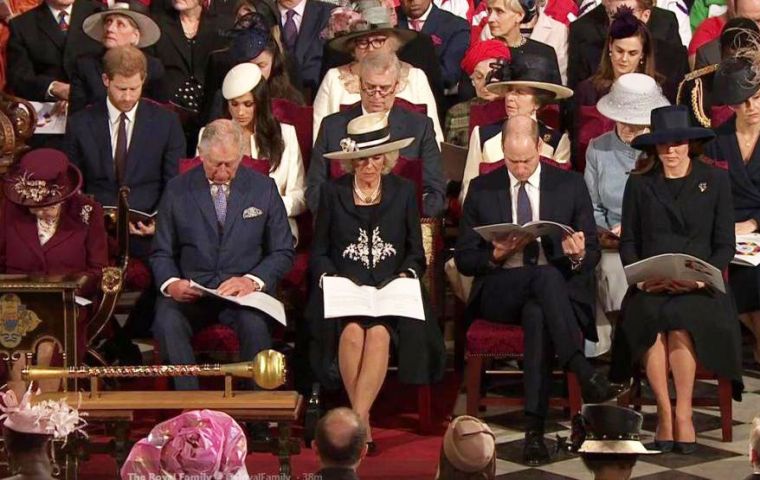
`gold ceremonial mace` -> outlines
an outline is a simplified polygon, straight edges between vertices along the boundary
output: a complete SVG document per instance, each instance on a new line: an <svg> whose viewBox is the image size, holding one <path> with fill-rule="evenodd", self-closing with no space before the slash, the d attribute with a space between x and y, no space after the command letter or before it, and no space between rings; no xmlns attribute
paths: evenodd
<svg viewBox="0 0 760 480"><path fill-rule="evenodd" d="M275 389L285 384L287 372L285 357L282 353L272 350L263 350L257 354L253 361L229 364L179 365L123 366L89 367L85 366L63 367L47 367L27 366L22 371L22 377L24 381L31 381L48 379L71 378L162 377L189 376L222 376L252 378L256 384L265 389Z"/></svg>

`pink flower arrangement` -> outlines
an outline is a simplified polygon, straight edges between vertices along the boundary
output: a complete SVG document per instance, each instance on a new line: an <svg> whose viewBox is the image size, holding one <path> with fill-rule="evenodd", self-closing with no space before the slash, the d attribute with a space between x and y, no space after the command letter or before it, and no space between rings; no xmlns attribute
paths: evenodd
<svg viewBox="0 0 760 480"><path fill-rule="evenodd" d="M209 410L197 410L187 412L155 426L147 437L139 441L132 449L121 471L122 479L135 478L134 474L147 476L160 474L173 478L180 478L184 475L196 478L223 479L248 478L244 462L247 451L247 444L245 434L235 420L225 413Z"/></svg>
<svg viewBox="0 0 760 480"><path fill-rule="evenodd" d="M2 403L0 409L3 413L0 417L6 427L20 433L50 435L57 439L66 439L70 433L78 431L85 435L83 429L86 423L81 417L86 414L81 414L75 409L70 407L64 398L57 401L48 400L31 405L32 394L32 383L24 394L20 403L14 391L9 390L1 394ZM41 391L37 390L33 395L39 395Z"/></svg>
<svg viewBox="0 0 760 480"><path fill-rule="evenodd" d="M332 10L328 25L320 34L320 37L324 39L331 39L355 30L357 25L363 22L362 15L350 6L341 6Z"/></svg>

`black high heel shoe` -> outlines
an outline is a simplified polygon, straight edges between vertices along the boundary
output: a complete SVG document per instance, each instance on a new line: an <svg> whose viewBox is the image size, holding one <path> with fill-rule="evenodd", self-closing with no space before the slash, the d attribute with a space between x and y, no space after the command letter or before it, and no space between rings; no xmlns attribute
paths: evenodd
<svg viewBox="0 0 760 480"><path fill-rule="evenodd" d="M697 447L697 441L691 442L685 442L675 441L674 443L673 450L677 453L683 454L684 455L688 455L692 454L696 451Z"/></svg>

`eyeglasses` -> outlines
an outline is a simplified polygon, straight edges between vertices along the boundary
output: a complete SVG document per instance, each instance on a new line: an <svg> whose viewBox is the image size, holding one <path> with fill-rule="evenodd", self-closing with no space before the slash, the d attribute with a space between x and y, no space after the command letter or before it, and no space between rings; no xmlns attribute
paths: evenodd
<svg viewBox="0 0 760 480"><path fill-rule="evenodd" d="M369 96L373 96L378 95L381 97L386 97L395 91L398 82L394 82L392 85L376 86L368 86L361 82L360 87L362 92L363 92Z"/></svg>
<svg viewBox="0 0 760 480"><path fill-rule="evenodd" d="M369 37L360 38L355 41L355 46L362 50L367 50L370 46L374 49L380 49L385 43L388 37L375 37L367 38Z"/></svg>

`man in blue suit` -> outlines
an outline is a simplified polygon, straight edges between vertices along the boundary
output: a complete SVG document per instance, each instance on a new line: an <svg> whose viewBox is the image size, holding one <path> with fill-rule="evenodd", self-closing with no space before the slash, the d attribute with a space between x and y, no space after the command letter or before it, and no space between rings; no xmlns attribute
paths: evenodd
<svg viewBox="0 0 760 480"><path fill-rule="evenodd" d="M103 57L104 68L103 81L107 91L107 98L72 115L68 121L64 148L70 159L82 170L84 191L104 205L116 205L120 186L130 187L129 202L130 208L150 213L156 210L164 188L168 181L178 173L178 160L186 154L186 146L181 124L175 114L150 101L140 98L147 73L146 56L134 46L111 48ZM130 229L133 234L142 236L151 235L155 227L151 224L132 224Z"/></svg>
<svg viewBox="0 0 760 480"><path fill-rule="evenodd" d="M291 59L302 81L304 95L309 100L313 98L319 86L324 44L325 40L319 35L327 26L331 12L336 5L318 0L277 0L278 8L281 15L281 38L286 55Z"/></svg>
<svg viewBox="0 0 760 480"><path fill-rule="evenodd" d="M462 75L460 64L469 46L470 36L470 29L467 21L437 7L432 0L401 0L401 5L397 9L399 27L415 30L429 35L432 39L441 68L443 79L444 88L449 89L457 85Z"/></svg>
<svg viewBox="0 0 760 480"><path fill-rule="evenodd" d="M234 121L220 119L207 126L200 140L199 151L203 164L170 181L161 202L150 262L153 273L163 295L157 302L153 330L155 338L159 341L163 361L170 364L194 364L195 358L191 344L192 332L206 323L218 321L231 327L239 337L241 361L251 361L259 351L271 347L270 320L261 312L218 299L201 296L201 292L190 286L190 280L209 288L217 289L221 295L243 296L256 291L274 292L278 281L291 268L294 256L293 241L284 205L273 180L250 169L239 168L242 157L243 133ZM198 379L177 377L175 387L180 390L198 389Z"/></svg>

